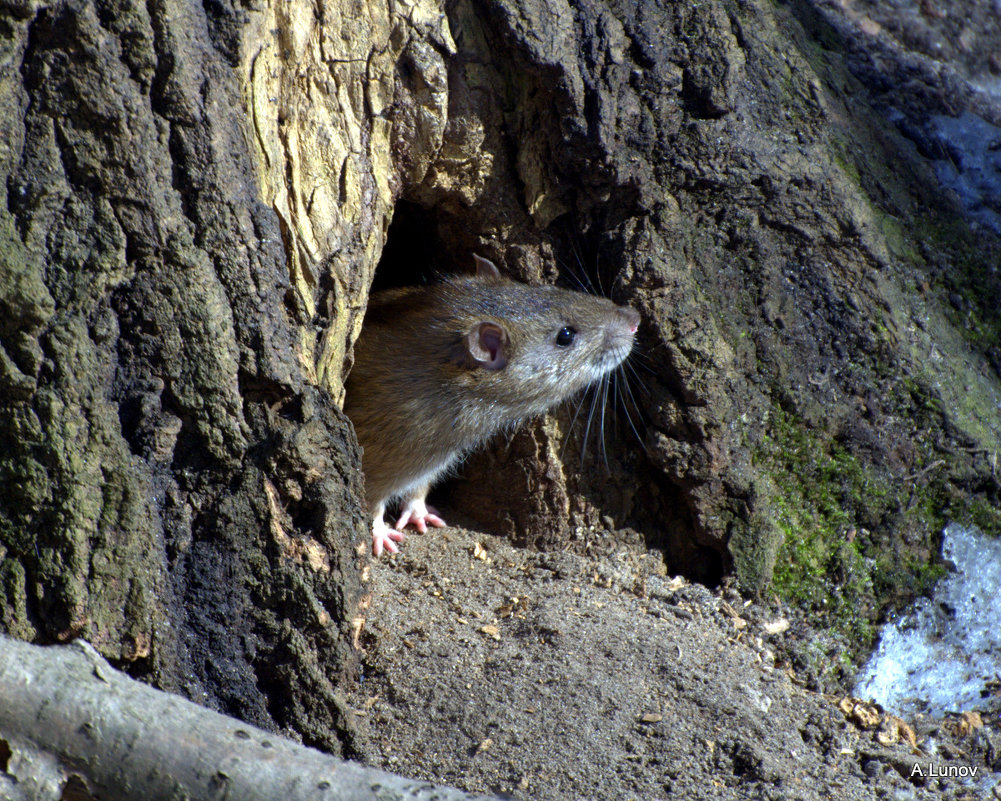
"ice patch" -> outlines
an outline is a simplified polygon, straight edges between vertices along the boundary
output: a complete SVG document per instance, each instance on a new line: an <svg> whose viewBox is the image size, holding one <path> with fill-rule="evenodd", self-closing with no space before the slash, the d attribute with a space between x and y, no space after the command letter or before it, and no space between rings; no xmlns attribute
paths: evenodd
<svg viewBox="0 0 1001 801"><path fill-rule="evenodd" d="M988 681L997 680L1001 672L1001 541L990 538L977 529L951 524L943 531L943 557L955 564L955 570L937 584L931 600L921 599L912 614L883 629L879 646L859 675L854 694L860 698L874 700L885 708L899 714L922 710L934 713L955 712L982 708L986 702L985 692Z"/></svg>

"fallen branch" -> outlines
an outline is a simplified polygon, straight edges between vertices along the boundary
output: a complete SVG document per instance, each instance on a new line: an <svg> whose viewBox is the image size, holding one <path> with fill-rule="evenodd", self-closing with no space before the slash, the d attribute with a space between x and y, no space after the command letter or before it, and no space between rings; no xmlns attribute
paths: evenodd
<svg viewBox="0 0 1001 801"><path fill-rule="evenodd" d="M98 796L104 801L226 799L245 801L384 801L401 798L452 801L485 798L404 778L334 758L142 684L113 669L89 644L79 641L67 646L39 647L0 635L0 798L49 800Z"/></svg>

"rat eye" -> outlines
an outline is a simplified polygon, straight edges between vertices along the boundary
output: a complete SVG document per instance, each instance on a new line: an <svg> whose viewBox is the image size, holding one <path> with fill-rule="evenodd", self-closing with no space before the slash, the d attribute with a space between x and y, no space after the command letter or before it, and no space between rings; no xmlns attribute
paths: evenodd
<svg viewBox="0 0 1001 801"><path fill-rule="evenodd" d="M558 346L565 347L573 343L577 333L576 329L569 326L564 326L558 333L556 339L556 343Z"/></svg>

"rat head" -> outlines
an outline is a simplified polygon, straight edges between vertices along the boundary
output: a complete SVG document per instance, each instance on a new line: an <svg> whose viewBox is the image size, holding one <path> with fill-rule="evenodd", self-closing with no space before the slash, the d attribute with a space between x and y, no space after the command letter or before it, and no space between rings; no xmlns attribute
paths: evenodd
<svg viewBox="0 0 1001 801"><path fill-rule="evenodd" d="M619 306L606 299L553 287L532 287L504 279L491 261L476 256L477 276L450 281L448 286L464 298L456 321L462 338L454 354L462 372L461 379L468 391L489 402L524 416L539 414L580 391L618 366L630 353L640 317L634 309Z"/></svg>

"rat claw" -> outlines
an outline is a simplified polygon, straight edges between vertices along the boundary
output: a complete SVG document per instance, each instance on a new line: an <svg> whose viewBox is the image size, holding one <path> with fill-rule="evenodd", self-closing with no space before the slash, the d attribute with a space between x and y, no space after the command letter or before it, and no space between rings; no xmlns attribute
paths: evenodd
<svg viewBox="0 0 1001 801"><path fill-rule="evenodd" d="M448 524L439 516L438 510L433 507L427 507L427 513L424 519L426 523L434 527L444 527Z"/></svg>
<svg viewBox="0 0 1001 801"><path fill-rule="evenodd" d="M398 548L395 542L399 542L406 538L405 533L393 529L386 525L381 519L376 521L373 525L372 535L373 539L372 547L374 556L379 557L382 553L384 548L391 553L398 553Z"/></svg>
<svg viewBox="0 0 1001 801"><path fill-rule="evenodd" d="M416 515L409 508L404 510L395 525L395 529L399 532L412 522L420 533L426 533L426 526L424 525L423 518Z"/></svg>
<svg viewBox="0 0 1001 801"><path fill-rule="evenodd" d="M406 503L394 528L399 531L412 523L421 534L426 533L428 524L434 527L443 527L447 524L439 515L436 509L426 506L423 498L415 498Z"/></svg>

